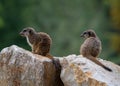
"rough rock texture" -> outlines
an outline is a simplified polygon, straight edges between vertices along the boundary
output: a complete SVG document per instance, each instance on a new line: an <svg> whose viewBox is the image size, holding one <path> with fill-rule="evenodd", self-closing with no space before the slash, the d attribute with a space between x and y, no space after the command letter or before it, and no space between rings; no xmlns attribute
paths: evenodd
<svg viewBox="0 0 120 86"><path fill-rule="evenodd" d="M101 62L105 65L112 69L114 71L112 72L107 71L101 67L97 65L93 62L85 58L80 55L79 56L73 55L71 55L60 59L61 65L62 65L61 78L65 86L120 86L120 67L108 61L107 61L100 59L98 60Z"/></svg>
<svg viewBox="0 0 120 86"><path fill-rule="evenodd" d="M33 54L30 52L18 47L14 45L10 47L8 47L4 49L0 52L0 86L62 86L60 85L56 85L55 78L55 74L56 70L54 65L51 60L45 57L43 57L39 55Z"/></svg>
<svg viewBox="0 0 120 86"><path fill-rule="evenodd" d="M112 69L114 71L112 72L107 71L93 62L85 58L84 58L80 55L78 56L74 55L70 55L66 57L60 58L59 58L62 68L62 70L58 69L55 67L59 68L59 64L58 66L55 66L55 64L53 64L53 61L45 57L39 55L33 54L32 53L28 51L14 45L3 49L0 53L0 86L116 86L120 86L120 67L108 61L107 61L100 59L98 60L100 61L105 65ZM62 81L60 81L60 78L59 73L61 72L61 77Z"/></svg>

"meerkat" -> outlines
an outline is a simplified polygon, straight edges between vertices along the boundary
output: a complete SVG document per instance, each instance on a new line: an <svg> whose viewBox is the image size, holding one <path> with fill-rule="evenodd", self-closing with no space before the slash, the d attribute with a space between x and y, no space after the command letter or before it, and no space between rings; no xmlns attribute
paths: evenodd
<svg viewBox="0 0 120 86"><path fill-rule="evenodd" d="M55 58L52 58L54 57L49 54L49 53L52 42L52 40L50 36L46 33L42 32L36 32L33 28L29 27L25 28L20 32L20 34L21 36L26 37L28 44L31 46L32 50L33 53L48 57L49 58L53 61L52 62L54 65L56 69L55 76L55 81L56 81L54 86L64 86L64 85L60 77L61 69L61 67L59 59Z"/></svg>
<svg viewBox="0 0 120 86"><path fill-rule="evenodd" d="M53 57L49 54L50 48L50 47L52 43L51 37L46 33L42 32L36 32L33 28L29 27L27 27L23 29L20 33L21 36L26 37L27 41L27 42L32 49L32 52L35 54L37 54L51 58Z"/></svg>
<svg viewBox="0 0 120 86"><path fill-rule="evenodd" d="M88 31L84 31L81 35L81 37L85 38L85 40L83 44L81 45L80 50L80 54L84 56L82 57L85 57L91 60L95 63L107 70L109 71L113 71L112 70L104 65L96 59L101 52L102 48L101 46L101 42L97 35L96 34L94 30L86 30Z"/></svg>

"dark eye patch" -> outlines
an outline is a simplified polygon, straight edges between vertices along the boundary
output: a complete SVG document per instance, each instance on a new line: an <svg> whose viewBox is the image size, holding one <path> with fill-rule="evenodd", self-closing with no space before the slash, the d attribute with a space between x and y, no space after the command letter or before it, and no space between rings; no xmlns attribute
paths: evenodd
<svg viewBox="0 0 120 86"><path fill-rule="evenodd" d="M84 32L84 34L87 34L87 32Z"/></svg>
<svg viewBox="0 0 120 86"><path fill-rule="evenodd" d="M89 36L91 36L91 32L88 32Z"/></svg>
<svg viewBox="0 0 120 86"><path fill-rule="evenodd" d="M26 32L28 30L23 30L23 32Z"/></svg>

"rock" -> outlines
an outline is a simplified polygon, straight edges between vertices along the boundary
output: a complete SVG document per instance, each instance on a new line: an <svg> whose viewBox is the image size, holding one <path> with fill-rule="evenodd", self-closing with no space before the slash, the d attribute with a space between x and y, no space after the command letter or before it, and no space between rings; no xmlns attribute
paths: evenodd
<svg viewBox="0 0 120 86"><path fill-rule="evenodd" d="M38 55L32 53L17 46L14 45L3 49L0 53L0 86L120 86L120 67L111 62L100 59L98 60L101 62L105 65L113 70L113 72L111 72L107 71L93 62L85 58L80 55L78 56L74 55L70 55L62 58L59 58L59 60L54 59L54 63L53 61L48 58ZM60 59L60 64L57 65L55 62L59 62ZM62 70L61 68L62 66ZM61 80L62 78L62 82Z"/></svg>
<svg viewBox="0 0 120 86"><path fill-rule="evenodd" d="M82 55L77 56L75 55L69 55L69 56L62 58L60 58L60 60L62 67L61 74L61 78L64 84L64 86L120 86L120 67L111 62L100 59L98 60L101 62L105 65L113 70L113 72L111 72L107 71L93 62L83 57L82 56Z"/></svg>
<svg viewBox="0 0 120 86"><path fill-rule="evenodd" d="M56 81L56 70L55 66L52 61L52 60L49 59L45 57L39 55L33 54L30 52L18 47L14 45L13 46L5 48L0 52L0 86L63 86L60 84L64 84L61 82L58 83L61 85L57 85L55 81ZM60 75L59 73L58 75Z"/></svg>

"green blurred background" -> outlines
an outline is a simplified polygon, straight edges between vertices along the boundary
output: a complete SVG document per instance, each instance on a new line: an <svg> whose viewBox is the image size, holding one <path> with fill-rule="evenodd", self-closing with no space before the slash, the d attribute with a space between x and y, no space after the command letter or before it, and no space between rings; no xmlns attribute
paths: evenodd
<svg viewBox="0 0 120 86"><path fill-rule="evenodd" d="M32 27L36 29L36 31L40 31L48 33L51 37L53 41L52 48L51 46L51 51L52 55L57 56L66 56L70 54L79 54L79 50L81 43L84 41L81 37L80 39L80 35L84 30L89 29L94 29L98 35L102 42L103 48L100 57L101 58L120 64L120 0L0 0L0 51L4 48L14 44L19 46L28 50L31 50L29 46L26 41L26 39L20 36L19 33L23 28L28 27Z"/></svg>

